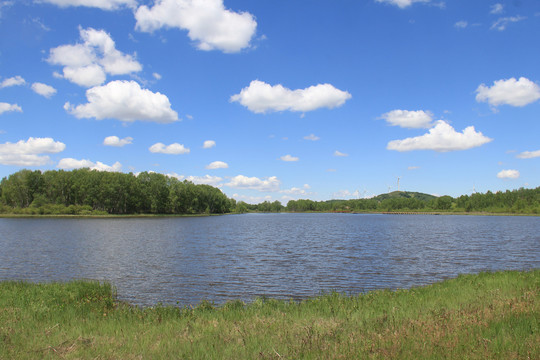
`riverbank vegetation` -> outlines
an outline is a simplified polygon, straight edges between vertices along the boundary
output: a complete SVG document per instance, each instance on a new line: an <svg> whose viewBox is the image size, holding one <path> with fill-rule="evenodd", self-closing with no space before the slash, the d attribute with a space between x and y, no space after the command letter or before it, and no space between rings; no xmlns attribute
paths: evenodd
<svg viewBox="0 0 540 360"><path fill-rule="evenodd" d="M533 189L524 189L502 192L475 193L454 198L449 196L436 196L415 192L397 191L366 199L315 201L307 199L291 200L284 207L280 201L267 201L257 204L249 204L229 198L219 189L208 185L197 185L187 180L183 181L157 173L145 172L136 175L132 174L105 172L86 169L79 169L70 171L57 170L41 171L21 170L3 179L0 183L0 214L29 215L133 215L140 214L161 215L184 214L213 214L259 212L334 212L367 213L371 212L456 213L540 214L540 187Z"/></svg>
<svg viewBox="0 0 540 360"><path fill-rule="evenodd" d="M371 212L378 213L385 212L436 213L483 213L506 214L540 214L540 187L533 189L522 189L510 191L493 193L489 191L485 193L475 193L471 195L465 195L455 198L448 196L438 197L431 195L415 192L397 191L367 199L316 201L306 199L290 200L285 208L278 202L271 203L267 201L257 205L237 203L237 209L241 206L247 211L274 212L278 211L301 212L348 212L367 213Z"/></svg>
<svg viewBox="0 0 540 360"><path fill-rule="evenodd" d="M143 358L236 359L352 359L363 358L386 359L540 359L540 270L520 272L512 271L466 275L428 286L398 291L382 290L351 296L332 293L299 302L259 298L247 305L240 301L230 302L217 307L206 301L195 307L156 306L149 308L139 308L117 301L112 286L104 283L77 281L66 283L33 284L20 282L0 282L0 358L5 359L94 359L98 358L135 359Z"/></svg>
<svg viewBox="0 0 540 360"><path fill-rule="evenodd" d="M0 185L0 213L9 214L44 215L64 214L75 215L134 214L220 214L235 210L236 202L225 195L217 188L207 185L196 185L188 181L183 181L157 173L145 172L135 175L131 173L102 172L88 169L78 169L73 171L53 170L44 172L38 171L22 170L3 179Z"/></svg>

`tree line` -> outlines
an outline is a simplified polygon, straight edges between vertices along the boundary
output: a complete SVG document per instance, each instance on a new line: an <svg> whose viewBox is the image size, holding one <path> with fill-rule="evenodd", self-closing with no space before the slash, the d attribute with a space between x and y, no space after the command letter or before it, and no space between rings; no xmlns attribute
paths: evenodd
<svg viewBox="0 0 540 360"><path fill-rule="evenodd" d="M3 178L0 184L0 212L7 213L34 214L201 214L219 214L231 212L236 208L236 201L229 198L218 189L209 185L196 185L189 181L183 181L157 173L143 172L138 175L114 172L104 172L86 169L78 169L70 171L59 170L41 171L22 170Z"/></svg>
<svg viewBox="0 0 540 360"><path fill-rule="evenodd" d="M396 197L387 197L386 194L369 199L335 200L326 201L298 200L292 200L287 203L286 210L294 212L404 212L478 212L501 213L534 214L540 214L540 187L533 189L522 189L494 193L490 191L483 193L475 193L471 195L463 195L456 198L449 196L434 197L436 196L409 197L407 192L396 192Z"/></svg>
<svg viewBox="0 0 540 360"><path fill-rule="evenodd" d="M41 171L21 170L2 179L0 183L0 213L31 214L212 214L256 212L430 212L474 212L540 214L540 187L492 193L491 191L456 197L446 196L437 197L426 194L400 191L382 195L369 199L315 201L307 199L290 200L285 207L279 201L250 204L229 198L219 189L209 185L197 185L187 180L183 181L157 173L143 172L136 175L129 173L103 172L87 169L78 169L70 171L58 170Z"/></svg>
<svg viewBox="0 0 540 360"><path fill-rule="evenodd" d="M306 199L290 200L285 207L278 201L271 203L267 201L259 204L247 204L243 202L238 202L236 208L237 212L279 212L283 211L292 212L427 212L478 212L501 213L532 214L540 214L540 187L533 189L522 189L494 193L490 191L483 193L475 193L471 195L465 195L454 198L450 196L442 196L438 197L426 194L406 192L396 192L388 194L383 194L373 198L364 199L316 201Z"/></svg>

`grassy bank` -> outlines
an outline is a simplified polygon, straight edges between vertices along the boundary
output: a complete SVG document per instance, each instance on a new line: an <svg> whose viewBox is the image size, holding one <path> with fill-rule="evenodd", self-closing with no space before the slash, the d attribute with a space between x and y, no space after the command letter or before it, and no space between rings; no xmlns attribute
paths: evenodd
<svg viewBox="0 0 540 360"><path fill-rule="evenodd" d="M248 305L233 301L217 308L204 301L195 308L157 307L141 309L117 302L110 284L77 281L64 284L32 284L16 282L0 282L0 359L64 358L69 359L169 359L355 359L359 358L442 359L540 359L540 270L526 272L504 272L467 275L425 287L394 291L377 291L358 296L329 294L298 303L264 299L258 299Z"/></svg>

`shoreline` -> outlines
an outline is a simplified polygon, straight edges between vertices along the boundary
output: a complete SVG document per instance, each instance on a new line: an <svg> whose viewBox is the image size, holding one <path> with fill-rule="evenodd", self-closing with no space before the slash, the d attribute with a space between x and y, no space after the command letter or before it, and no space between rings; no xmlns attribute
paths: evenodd
<svg viewBox="0 0 540 360"><path fill-rule="evenodd" d="M113 287L108 283L77 281L62 283L29 283L10 281L0 281L0 358L24 359L61 357L87 359L106 358L277 359L319 358L332 359L374 358L379 359L487 358L492 359L525 358L540 358L540 330L538 323L540 312L540 269L525 271L506 271L466 274L429 285L403 290L379 290L357 295L330 293L297 302L264 298L259 298L248 304L238 300L218 306L204 300L196 306L157 306L142 308L118 301Z"/></svg>
<svg viewBox="0 0 540 360"><path fill-rule="evenodd" d="M98 219L111 218L170 218L193 217L204 217L230 215L257 214L354 214L361 215L365 214L386 215L455 215L478 216L513 216L536 217L540 217L540 214L530 213L508 213L486 212L453 212L431 211L420 212L408 211L382 212L356 212L338 211L320 212L316 211L296 212L291 211L273 212L255 212L212 214L124 214L79 214L75 215L67 214L0 214L0 218L64 218L68 219L83 218L94 218Z"/></svg>

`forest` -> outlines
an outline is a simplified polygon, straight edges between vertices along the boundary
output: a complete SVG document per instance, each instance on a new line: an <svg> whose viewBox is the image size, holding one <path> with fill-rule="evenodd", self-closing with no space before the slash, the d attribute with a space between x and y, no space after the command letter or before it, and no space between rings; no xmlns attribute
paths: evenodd
<svg viewBox="0 0 540 360"><path fill-rule="evenodd" d="M90 169L35 171L25 169L3 178L0 184L0 214L45 215L65 214L74 215L123 215L146 214L164 215L179 214L214 214L260 212L381 212L408 212L489 213L540 214L540 187L533 189L522 189L502 192L475 193L454 198L450 196L435 196L416 192L396 191L367 199L314 201L308 199L290 200L285 207L279 201L250 204L227 197L220 189L207 185L198 185L186 180L183 181L154 172L130 173L102 172Z"/></svg>
<svg viewBox="0 0 540 360"><path fill-rule="evenodd" d="M207 185L196 185L188 181L183 181L154 172L142 172L137 175L113 172L103 172L86 169L77 169L70 171L58 170L42 171L21 170L3 179L0 184L0 213L31 214L62 214L85 215L124 214L221 214L234 211L236 204L235 200L230 199L217 188Z"/></svg>

